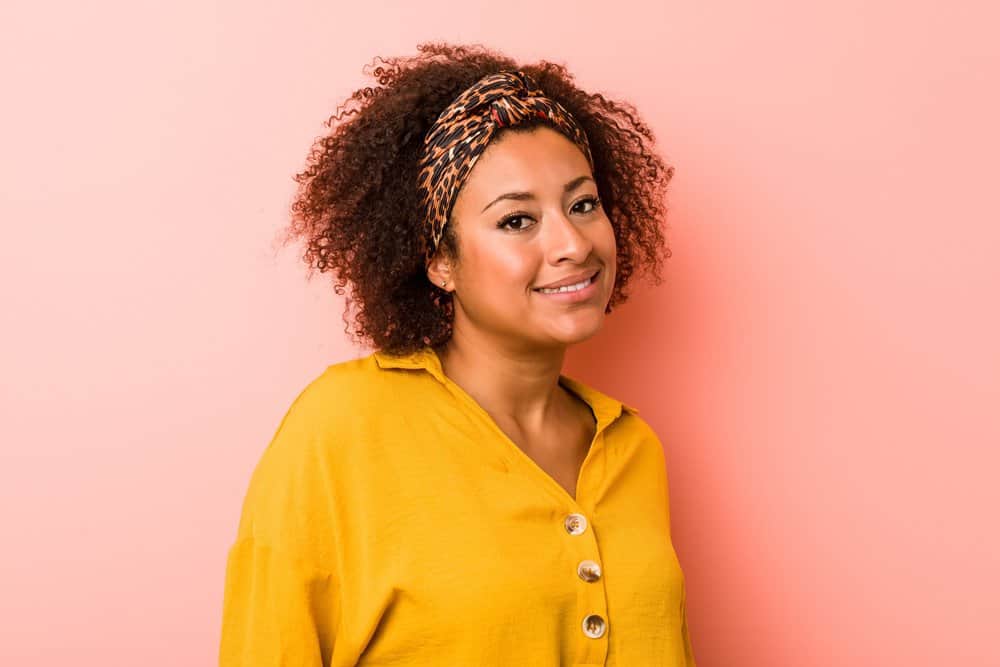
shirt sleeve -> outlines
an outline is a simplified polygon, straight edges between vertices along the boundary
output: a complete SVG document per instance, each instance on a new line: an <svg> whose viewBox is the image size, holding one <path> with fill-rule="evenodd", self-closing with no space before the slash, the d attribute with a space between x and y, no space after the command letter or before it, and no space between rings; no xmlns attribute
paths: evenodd
<svg viewBox="0 0 1000 667"><path fill-rule="evenodd" d="M308 568L272 546L263 544L250 536L236 541L229 551L226 570L219 666L224 667L318 667L330 665L333 645L331 601L335 599L332 576L328 573Z"/></svg>
<svg viewBox="0 0 1000 667"><path fill-rule="evenodd" d="M666 522L668 533L672 531L671 525L670 508L669 481L666 469L666 458L662 443L656 433L650 428L655 445L656 459L658 469L661 473L661 481L664 492L664 505L666 517ZM686 607L686 593L687 587L685 579L681 589L680 613L681 617L681 635L684 649L685 667L696 667L694 653L687 620Z"/></svg>
<svg viewBox="0 0 1000 667"><path fill-rule="evenodd" d="M254 470L244 500L238 528L226 560L219 667L324 667L330 665L340 619L340 588L336 568L332 482L330 476L334 436L324 415L329 414L330 397L314 383L293 402Z"/></svg>

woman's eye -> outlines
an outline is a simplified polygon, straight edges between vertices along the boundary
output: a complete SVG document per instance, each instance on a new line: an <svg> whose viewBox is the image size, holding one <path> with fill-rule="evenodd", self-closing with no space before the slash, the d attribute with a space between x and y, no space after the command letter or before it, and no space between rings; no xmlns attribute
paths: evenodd
<svg viewBox="0 0 1000 667"><path fill-rule="evenodd" d="M590 208L585 209L579 212L586 213L591 212L596 209L600 202L596 197L588 197L588 198L578 201L574 207L580 207L578 206L589 204Z"/></svg>
<svg viewBox="0 0 1000 667"><path fill-rule="evenodd" d="M527 214L511 214L497 223L498 228L508 229L516 232L528 229L536 224ZM600 200L595 197L588 197L575 203L572 208L577 212L583 214L589 214L598 208L600 204Z"/></svg>
<svg viewBox="0 0 1000 667"><path fill-rule="evenodd" d="M505 218L497 225L502 228L507 228L513 231L521 231L531 226L528 222L530 219L524 215L513 215Z"/></svg>

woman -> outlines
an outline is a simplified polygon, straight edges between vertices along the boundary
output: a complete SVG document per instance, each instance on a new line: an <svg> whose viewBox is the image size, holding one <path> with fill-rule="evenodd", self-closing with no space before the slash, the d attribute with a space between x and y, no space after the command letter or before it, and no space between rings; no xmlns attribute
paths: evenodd
<svg viewBox="0 0 1000 667"><path fill-rule="evenodd" d="M374 70L379 86L358 91L327 137L319 138L299 181L289 238L305 240L309 267L334 273L337 293L349 286L355 338L376 349L368 356L330 366L296 397L254 471L227 564L220 662L222 666L462 665L693 666L694 660L686 622L684 578L670 539L667 479L661 442L635 409L561 373L566 348L594 336L612 306L625 300L627 286L636 268L657 273L665 246L660 228L662 196L672 173L651 150L652 135L630 106L579 90L563 67L548 62L526 66L484 49L425 43L416 57L391 60Z"/></svg>

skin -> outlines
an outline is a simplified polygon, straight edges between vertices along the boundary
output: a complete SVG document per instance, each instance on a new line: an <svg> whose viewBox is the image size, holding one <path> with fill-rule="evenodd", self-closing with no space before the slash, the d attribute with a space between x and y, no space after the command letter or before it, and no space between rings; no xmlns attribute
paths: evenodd
<svg viewBox="0 0 1000 667"><path fill-rule="evenodd" d="M615 280L616 248L612 225L598 199L597 187L583 152L560 132L543 126L520 132L505 131L492 141L477 161L454 203L451 219L458 239L458 261L440 251L427 266L427 277L454 295L453 335L437 352L446 375L478 402L510 439L574 497L579 469L594 436L594 418L589 406L558 383L567 348L594 336L601 327ZM563 303L532 290L590 269L599 269L597 294L587 302ZM531 193L526 199L495 199L509 192ZM497 223L513 214L520 215L501 228ZM565 191L566 184L576 181L575 188Z"/></svg>

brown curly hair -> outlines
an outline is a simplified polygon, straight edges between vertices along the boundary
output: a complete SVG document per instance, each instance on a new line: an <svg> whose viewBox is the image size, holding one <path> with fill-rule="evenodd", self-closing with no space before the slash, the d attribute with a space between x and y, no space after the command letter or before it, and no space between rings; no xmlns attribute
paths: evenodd
<svg viewBox="0 0 1000 667"><path fill-rule="evenodd" d="M518 68L532 77L547 96L565 106L586 132L594 159L596 187L612 225L617 245L617 277L606 312L628 299L627 288L635 271L645 269L659 285L661 262L670 255L661 226L666 211L664 197L673 172L653 150L654 136L631 104L580 90L564 65L545 61L525 66L482 45L418 44L415 57L376 58L369 73L378 84L360 88L324 123L331 131L314 142L304 170L294 176L299 188L291 206L291 222L285 231L285 243L299 239L305 242L304 260L312 273L332 271L335 292L342 296L350 288L344 313L345 331L353 340L390 353L401 354L445 342L451 334L453 311L452 294L433 285L426 276L424 251L429 231L423 221L417 189L417 167L425 135L441 111L460 93L485 75ZM450 221L438 247L458 262L458 243ZM531 129L526 123L515 130Z"/></svg>

